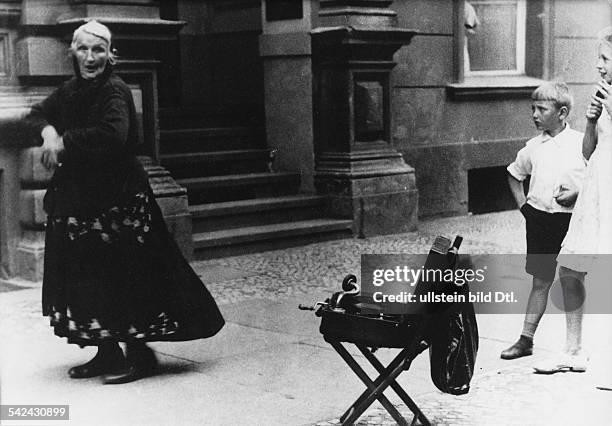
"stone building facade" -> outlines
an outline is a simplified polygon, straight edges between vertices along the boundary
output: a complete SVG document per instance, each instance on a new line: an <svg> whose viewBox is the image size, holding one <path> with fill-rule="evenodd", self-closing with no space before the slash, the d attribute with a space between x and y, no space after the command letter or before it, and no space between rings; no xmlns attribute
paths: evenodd
<svg viewBox="0 0 612 426"><path fill-rule="evenodd" d="M251 250L281 246L286 241L307 241L344 235L367 236L415 230L419 217L476 213L510 207L503 168L535 131L530 118L530 92L545 79L568 81L577 102L569 123L580 131L584 126L583 112L595 80L596 32L611 23L610 3L605 0L488 0L159 0L0 0L0 263L4 280L41 281L43 245L41 198L49 176L39 165L39 151L25 138L18 121L32 103L41 99L72 73L66 50L73 30L88 19L97 19L111 27L120 59L117 72L131 85L140 115L144 146L141 155L171 228L186 254L206 257Z"/></svg>

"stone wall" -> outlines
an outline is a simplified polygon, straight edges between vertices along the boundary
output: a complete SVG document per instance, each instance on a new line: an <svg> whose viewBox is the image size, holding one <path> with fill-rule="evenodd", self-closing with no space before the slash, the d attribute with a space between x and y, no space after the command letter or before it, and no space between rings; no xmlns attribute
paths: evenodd
<svg viewBox="0 0 612 426"><path fill-rule="evenodd" d="M0 93L1 104L0 109L0 279L13 282L18 281L39 282L42 278L42 258L44 251L44 239L40 228L32 225L38 220L40 224L44 223L44 218L36 217L35 203L42 199L35 189L35 183L38 179L43 186L48 178L47 173L35 166L28 169L33 172L29 176L26 172L28 163L40 152L35 148L29 148L35 144L21 119L29 109L27 105L36 100L42 99L42 94L15 93Z"/></svg>
<svg viewBox="0 0 612 426"><path fill-rule="evenodd" d="M456 17L459 2L450 0L409 0L394 2L392 7L397 11L400 26L420 31L410 45L403 48L395 55L398 65L393 72L393 144L416 170L420 216L463 214L468 212L468 171L475 168L504 166L512 161L517 151L526 140L537 133L531 121L530 91L544 79L566 80L574 93L576 105L569 119L571 125L581 131L584 127L583 115L592 86L597 77L594 68L596 56L595 36L598 30L610 24L610 5L606 0L587 0L578 2L567 0L529 0L528 6L537 10L527 24L532 50L527 52L527 72L530 78L518 82L519 87L513 87L513 78L473 87L461 83L457 68L458 30Z"/></svg>

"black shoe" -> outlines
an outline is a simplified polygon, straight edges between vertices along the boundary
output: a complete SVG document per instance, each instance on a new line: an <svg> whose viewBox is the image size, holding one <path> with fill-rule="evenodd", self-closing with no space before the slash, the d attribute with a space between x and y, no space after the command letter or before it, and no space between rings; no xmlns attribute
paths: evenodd
<svg viewBox="0 0 612 426"><path fill-rule="evenodd" d="M103 384L120 384L132 382L141 378L145 376L144 372L131 364L123 369L118 371L114 373L105 374L103 378Z"/></svg>
<svg viewBox="0 0 612 426"><path fill-rule="evenodd" d="M68 372L69 376L76 379L85 378L89 378L98 376L123 368L125 364L125 358L121 349L117 344L103 348L99 347L96 355L87 363L73 367Z"/></svg>
<svg viewBox="0 0 612 426"><path fill-rule="evenodd" d="M521 337L517 342L508 348L501 352L501 359L509 360L532 355L533 351L533 342L528 340Z"/></svg>
<svg viewBox="0 0 612 426"><path fill-rule="evenodd" d="M121 370L114 373L106 374L103 379L103 384L122 384L132 382L141 378L151 375L154 371L157 365L157 360L153 351L144 344L135 346L128 344L126 352L126 366Z"/></svg>

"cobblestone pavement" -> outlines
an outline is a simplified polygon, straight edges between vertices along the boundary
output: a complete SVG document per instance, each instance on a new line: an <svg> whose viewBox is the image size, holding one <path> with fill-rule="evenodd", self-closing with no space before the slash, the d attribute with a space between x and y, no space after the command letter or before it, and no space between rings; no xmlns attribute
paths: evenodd
<svg viewBox="0 0 612 426"><path fill-rule="evenodd" d="M456 235L465 236L460 252L474 254L525 253L523 220L519 212L504 212L484 215L444 218L420 222L418 232L392 235L366 239L351 239L321 243L298 248L194 263L196 270L203 271L209 268L242 271L243 275L220 282L206 283L219 300L232 303L248 297L261 298L277 298L283 295L328 295L337 289L345 273L359 273L360 254L365 253L427 253L435 237L441 235L452 238ZM531 366L533 361L528 358L513 362L508 368L474 376L472 389L468 395L458 397L437 392L419 397L419 406L434 425L545 425L612 424L612 407L612 394L595 390L592 378L584 374L561 374L543 377L532 373ZM380 405L363 415L357 425L391 425L396 423ZM411 422L413 414L402 403L397 409ZM340 423L338 418L316 424L326 426ZM559 388L567 387L573 392L560 393ZM576 394L581 396L579 407L575 398Z"/></svg>
<svg viewBox="0 0 612 426"><path fill-rule="evenodd" d="M485 215L445 218L421 222L417 232L364 239L350 239L313 244L308 246L220 259L192 262L193 267L203 279L219 304L231 304L250 299L277 299L287 296L304 296L305 302L326 296L339 289L339 284L345 274L359 272L360 254L365 253L426 253L436 235L452 236L459 234L465 237L461 252L475 254L524 253L524 224L519 212L505 212ZM415 400L432 423L436 425L550 425L612 424L612 392L597 391L593 385L594 378L591 372L583 374L569 373L543 377L532 373L530 359L520 359L508 364L507 368L476 372L470 393L463 396L454 396L436 392L419 395ZM6 303L0 298L0 312L16 312L20 315L2 316L3 329L24 335L40 333L45 324L41 322L39 301L23 301L21 306L2 306ZM359 425L386 425L395 423L382 407L374 405L360 418ZM405 405L398 405L399 410L410 422L412 415ZM338 424L338 419L322 419L318 425Z"/></svg>
<svg viewBox="0 0 612 426"><path fill-rule="evenodd" d="M524 253L523 220L518 212L508 212L483 215L446 218L421 222L418 232L391 235L365 239L347 239L314 244L308 246L214 260L192 262L194 267L204 279L209 276L206 271L218 271L215 280L205 283L221 303L230 303L250 298L277 298L282 296L327 294L338 289L338 284L347 273L359 274L360 255L364 253L427 253L435 237L440 234L452 239L456 235L465 236L460 252L476 254ZM229 278L219 280L223 276Z"/></svg>
<svg viewBox="0 0 612 426"><path fill-rule="evenodd" d="M418 405L432 425L443 426L543 425L609 425L612 421L612 397L609 392L599 391L593 387L592 379L585 374L570 373L545 376L533 374L528 366L528 361L516 361L512 366L488 375L475 376L469 394L462 396L454 396L437 392L419 396ZM396 423L382 407L369 410L355 423L359 426L374 425L392 425ZM401 414L410 422L414 419L412 413L404 404L396 406ZM327 421L319 422L316 426L326 426L339 424L338 418Z"/></svg>
<svg viewBox="0 0 612 426"><path fill-rule="evenodd" d="M225 258L191 262L194 269L202 279L219 304L237 303L249 299L278 299L284 296L305 295L305 302L309 302L339 290L339 284L347 273L359 274L360 257L362 253L427 253L435 237L441 235L452 238L456 235L465 236L460 252L473 254L518 253L525 251L522 236L523 220L519 212L503 212L484 215L446 218L420 222L418 232L390 235L364 239L348 239L318 243L305 246ZM32 319L38 319L40 314L39 301L24 301L22 306L10 308ZM24 323L19 316L10 316L2 319L6 329L19 330ZM515 232L518 228L521 235L517 238ZM4 311L0 298L0 312ZM27 333L33 330L22 330Z"/></svg>

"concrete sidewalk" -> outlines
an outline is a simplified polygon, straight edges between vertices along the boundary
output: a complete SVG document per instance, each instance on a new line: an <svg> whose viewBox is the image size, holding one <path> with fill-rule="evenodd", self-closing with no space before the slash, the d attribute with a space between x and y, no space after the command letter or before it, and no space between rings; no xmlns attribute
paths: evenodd
<svg viewBox="0 0 612 426"><path fill-rule="evenodd" d="M358 271L360 253L426 253L436 234L465 236L462 253L519 253L524 250L522 217L515 212L486 215L443 219L421 223L419 232L368 239L328 242L287 250L192 263L218 301L228 325L214 338L189 342L153 344L161 363L158 375L124 385L102 386L98 379L72 380L65 374L69 367L83 362L93 355L93 349L79 349L54 336L40 312L40 289L21 289L0 293L0 402L4 404L70 404L70 421L1 422L8 425L38 424L111 425L293 425L332 424L365 388L318 332L319 320L310 312L297 311L297 304L322 300L338 289L344 274ZM585 320L585 344L593 359L586 374L569 373L546 376L532 374L531 364L560 350L564 340L564 316L546 315L538 331L534 356L512 361L499 360L499 352L517 339L523 320L521 315L479 315L480 347L471 392L463 396L444 395L430 382L428 352L421 354L398 380L434 424L480 425L525 424L612 424L612 393L595 389L596 383L612 383L611 315L589 315ZM394 424L392 418L376 403L360 420L359 424ZM388 362L396 352L382 349L376 354ZM409 421L412 417L405 406L398 405ZM517 279L523 279L523 271L516 271ZM390 390L389 399L400 404Z"/></svg>

